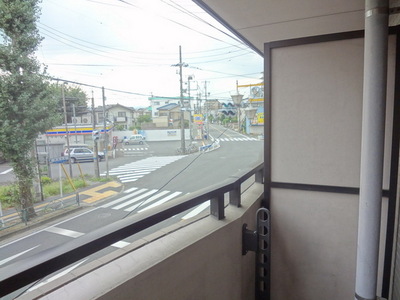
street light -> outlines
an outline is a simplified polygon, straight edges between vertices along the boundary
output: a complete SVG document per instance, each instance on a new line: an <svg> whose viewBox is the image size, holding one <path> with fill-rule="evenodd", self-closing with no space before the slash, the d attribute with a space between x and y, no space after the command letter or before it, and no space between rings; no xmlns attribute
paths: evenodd
<svg viewBox="0 0 400 300"><path fill-rule="evenodd" d="M246 119L247 117L250 121L250 125L251 124L251 120L253 120L256 114L257 110L257 109L258 108L254 107L250 104L250 106L245 109L245 113ZM246 130L247 128L247 121L246 123ZM245 133L249 133L251 132L247 132Z"/></svg>

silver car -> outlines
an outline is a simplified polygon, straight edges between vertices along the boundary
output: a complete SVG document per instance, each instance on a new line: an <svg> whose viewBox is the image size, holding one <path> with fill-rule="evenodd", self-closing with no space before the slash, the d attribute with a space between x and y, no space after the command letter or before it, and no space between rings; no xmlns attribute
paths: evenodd
<svg viewBox="0 0 400 300"><path fill-rule="evenodd" d="M124 141L123 141L125 145L144 144L145 137L139 134L135 134L137 135L133 135L128 139L124 139Z"/></svg>
<svg viewBox="0 0 400 300"><path fill-rule="evenodd" d="M75 163L78 161L92 161L95 159L95 155L93 151L87 148L71 148L69 156L70 154L71 163ZM100 152L98 152L99 161L100 160L104 158L104 153ZM68 149L66 149L64 155L64 157L68 158Z"/></svg>

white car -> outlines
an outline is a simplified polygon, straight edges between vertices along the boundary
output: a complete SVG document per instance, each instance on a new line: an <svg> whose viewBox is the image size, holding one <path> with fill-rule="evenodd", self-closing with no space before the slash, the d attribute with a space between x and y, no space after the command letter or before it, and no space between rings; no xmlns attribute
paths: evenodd
<svg viewBox="0 0 400 300"><path fill-rule="evenodd" d="M144 136L140 134L135 134L137 135L133 135L128 139L124 139L123 143L126 145L139 144L143 144L145 139L145 137Z"/></svg>

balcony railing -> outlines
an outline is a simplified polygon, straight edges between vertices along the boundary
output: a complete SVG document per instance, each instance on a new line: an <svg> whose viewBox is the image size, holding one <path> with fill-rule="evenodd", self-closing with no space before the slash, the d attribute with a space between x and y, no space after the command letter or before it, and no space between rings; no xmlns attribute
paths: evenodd
<svg viewBox="0 0 400 300"><path fill-rule="evenodd" d="M220 220L225 217L224 211L225 209L224 202L225 194L229 193L229 204L237 207L241 207L241 184L254 175L257 183L263 183L264 177L264 164L262 163L247 171L227 178L220 183L205 189L183 196L151 210L146 211L139 215L135 215L121 220L64 244L45 251L1 268L0 273L0 297L4 296L48 275L84 258L125 238L133 235L150 227L209 200L210 200L210 214Z"/></svg>

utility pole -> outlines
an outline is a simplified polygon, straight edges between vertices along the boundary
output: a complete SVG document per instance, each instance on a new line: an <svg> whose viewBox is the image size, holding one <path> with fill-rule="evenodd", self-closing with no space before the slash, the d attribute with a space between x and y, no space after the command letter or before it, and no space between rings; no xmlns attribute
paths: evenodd
<svg viewBox="0 0 400 300"><path fill-rule="evenodd" d="M103 109L103 116L104 134L104 149L106 164L106 178L110 177L109 176L109 172L108 155L108 138L106 120L106 114L105 101L106 97L105 96L104 87L102 87L102 91Z"/></svg>
<svg viewBox="0 0 400 300"><path fill-rule="evenodd" d="M189 128L190 140L191 144L193 141L193 137L192 133L193 131L192 114L191 98L190 91L190 80L194 79L193 78L191 75L189 76L188 77L188 89L189 107Z"/></svg>
<svg viewBox="0 0 400 300"><path fill-rule="evenodd" d="M94 159L94 169L95 177L99 178L100 176L99 168L98 151L98 144L97 140L94 139L93 141L94 145L95 161ZM93 128L92 132L93 132L97 129L96 128L95 109L93 93L93 90L92 93L92 118Z"/></svg>
<svg viewBox="0 0 400 300"><path fill-rule="evenodd" d="M77 135L77 127L76 123L77 125L76 114L75 105L76 104L72 103L73 113L73 120L75 132L75 143L78 144Z"/></svg>
<svg viewBox="0 0 400 300"><path fill-rule="evenodd" d="M207 135L207 140L209 137L209 108L207 96L208 96L207 89L207 81L204 82L205 92L205 109L207 124L206 123L207 129L206 128Z"/></svg>
<svg viewBox="0 0 400 300"><path fill-rule="evenodd" d="M185 143L185 137L184 118L184 112L183 89L182 69L182 61L181 46L179 46L179 63L180 83L180 94L181 112L180 116L181 120L181 149L183 154L187 153L186 152Z"/></svg>
<svg viewBox="0 0 400 300"><path fill-rule="evenodd" d="M67 118L66 103L64 87L64 82L62 85L62 95L64 114L65 126L67 143L68 155L68 159L70 175L71 179L73 177L71 161L70 152L69 133Z"/></svg>

